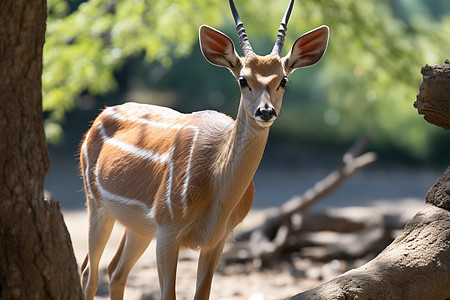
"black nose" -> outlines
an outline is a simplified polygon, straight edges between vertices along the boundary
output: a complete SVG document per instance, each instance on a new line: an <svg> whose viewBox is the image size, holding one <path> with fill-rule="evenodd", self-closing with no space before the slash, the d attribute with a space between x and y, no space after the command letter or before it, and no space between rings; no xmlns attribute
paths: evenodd
<svg viewBox="0 0 450 300"><path fill-rule="evenodd" d="M273 108L263 109L258 108L255 115L257 118L258 116L265 121L268 121L272 119L272 117L276 116L276 113L274 109Z"/></svg>

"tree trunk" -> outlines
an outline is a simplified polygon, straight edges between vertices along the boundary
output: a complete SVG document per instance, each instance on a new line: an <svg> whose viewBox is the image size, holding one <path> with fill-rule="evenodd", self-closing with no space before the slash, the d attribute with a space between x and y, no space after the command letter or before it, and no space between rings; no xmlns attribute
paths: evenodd
<svg viewBox="0 0 450 300"><path fill-rule="evenodd" d="M437 300L450 299L450 166L427 193L425 207L414 216L412 220L408 223L400 236L373 260L362 266L335 278L317 287L294 296L291 300L357 299L362 300L367 299L394 300L398 299ZM435 125L448 129L450 128L450 65L447 60L444 65L426 66L422 68L423 80L417 100L414 104L420 114L424 114L425 120Z"/></svg>
<svg viewBox="0 0 450 300"><path fill-rule="evenodd" d="M418 113L424 115L425 120L430 123L445 129L450 129L450 63L447 59L445 63L431 66L427 65L422 68L421 72L423 76L423 82L420 87L416 102L414 103L414 107L418 109Z"/></svg>
<svg viewBox="0 0 450 300"><path fill-rule="evenodd" d="M0 8L0 172L0 299L81 299L81 291L77 269L69 234L66 228L57 202L44 201L43 192L43 181L50 164L43 131L41 86L42 64L42 53L44 41L46 20L46 0L27 1L23 0L1 0Z"/></svg>
<svg viewBox="0 0 450 300"><path fill-rule="evenodd" d="M394 300L398 299L437 300L450 298L450 211L444 208L450 203L450 166L442 178L436 181L435 185L429 190L426 197L427 203L422 210L417 213L407 225L399 237L373 260L359 268L350 271L315 288L294 296L291 300L357 299L362 300L367 299Z"/></svg>

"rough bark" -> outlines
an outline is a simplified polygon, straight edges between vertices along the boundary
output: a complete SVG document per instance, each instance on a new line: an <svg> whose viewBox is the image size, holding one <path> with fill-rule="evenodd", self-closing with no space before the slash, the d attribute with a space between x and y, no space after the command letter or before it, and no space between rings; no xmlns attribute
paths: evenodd
<svg viewBox="0 0 450 300"><path fill-rule="evenodd" d="M399 237L373 260L359 268L350 271L315 288L299 294L291 298L291 300L348 299L388 299L393 300L400 299L437 300L450 298L450 211L444 208L450 201L450 168L448 168L442 178L437 181L427 194L427 203L421 211L417 213L407 225ZM436 201L446 204L439 207L435 205Z"/></svg>
<svg viewBox="0 0 450 300"><path fill-rule="evenodd" d="M450 299L450 167L448 167L442 178L438 179L427 193L425 207L414 216L412 220L408 223L400 236L374 259L366 264L333 279L315 288L296 295L290 299L294 300L345 299L387 299L394 300L398 299L437 300ZM423 83L420 88L420 92L414 105L429 123L448 129L450 128L450 65L447 60L445 65L428 66L422 67Z"/></svg>
<svg viewBox="0 0 450 300"><path fill-rule="evenodd" d="M422 68L421 72L423 76L423 82L419 89L419 93L413 107L418 108L418 113L424 115L425 120L434 125L439 126L445 129L450 129L450 63L447 59L445 63L431 66L427 65Z"/></svg>
<svg viewBox="0 0 450 300"><path fill-rule="evenodd" d="M41 77L42 73L42 53L45 33L46 11L46 0L29 1L23 0L2 0L0 4L0 91L0 252L0 299L81 299L81 294L77 269L69 234L66 228L57 202L44 201L43 190L44 177L49 167L49 159L45 141L42 117Z"/></svg>

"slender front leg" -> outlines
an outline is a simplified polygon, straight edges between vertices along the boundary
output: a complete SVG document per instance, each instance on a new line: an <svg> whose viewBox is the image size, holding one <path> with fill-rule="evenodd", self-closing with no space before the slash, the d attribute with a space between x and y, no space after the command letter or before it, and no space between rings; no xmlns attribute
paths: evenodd
<svg viewBox="0 0 450 300"><path fill-rule="evenodd" d="M171 231L166 228L160 228L157 232L157 243L156 250L157 266L159 279L161 290L161 300L175 300L176 298L175 288L176 274L179 250L179 244L176 238L177 234Z"/></svg>
<svg viewBox="0 0 450 300"><path fill-rule="evenodd" d="M212 279L215 271L220 261L225 242L225 239L213 249L206 251L202 250L200 254L198 266L197 275L196 293L194 299L199 300L209 299L210 292L211 288Z"/></svg>

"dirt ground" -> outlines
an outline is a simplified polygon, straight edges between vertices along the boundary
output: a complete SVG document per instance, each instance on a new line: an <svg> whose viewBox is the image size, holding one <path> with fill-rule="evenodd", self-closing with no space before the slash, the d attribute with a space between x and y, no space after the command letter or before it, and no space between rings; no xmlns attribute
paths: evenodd
<svg viewBox="0 0 450 300"><path fill-rule="evenodd" d="M283 299L320 284L324 280L334 277L339 268L330 263L327 269L327 274L323 274L324 266L308 268L311 274L296 274L288 264L281 265L273 270L269 270L262 272L257 271L251 266L240 265L228 266L221 266L214 276L211 295L211 299L237 300L242 299L260 300L269 299ZM155 244L153 241L147 250L132 270L130 274L125 292L125 299L136 300L141 300L159 299L159 284L157 275L155 253ZM198 252L183 250L180 254L177 275L177 299L192 299L195 292L195 283ZM87 251L87 233L88 229L87 215L85 211L64 212L64 217L71 236L77 261L80 266ZM110 240L100 263L100 275L99 288L96 299L108 299L108 280L106 272L106 267L117 249L123 230L121 226L116 224ZM241 228L249 226L259 217L257 213L253 213L246 219ZM298 264L307 264L307 262L299 260Z"/></svg>
<svg viewBox="0 0 450 300"><path fill-rule="evenodd" d="M230 265L220 264L213 280L211 295L211 299L238 300L242 299L261 300L270 300L285 299L305 290L312 288L341 274L350 269L359 267L375 257L375 253L361 259L346 261L336 259L326 263L317 262L303 257L291 257L290 262L278 262L269 270L260 271L250 264L234 264ZM155 252L155 242L152 242L130 273L125 291L125 300L151 300L160 299L159 283L157 274ZM194 299L198 252L190 250L181 250L177 274L177 299ZM87 252L88 223L86 210L63 211L66 224L71 235L75 256L80 267ZM372 208L379 213L392 216L397 216L399 220L408 221L423 205L423 200L414 198L407 198L396 201L382 201L374 202ZM123 228L120 224L116 224L101 261L99 287L96 299L108 299L108 279L106 268L114 255L123 233ZM252 210L241 224L236 228L234 232L245 231L257 226L264 220L265 212L261 210Z"/></svg>

